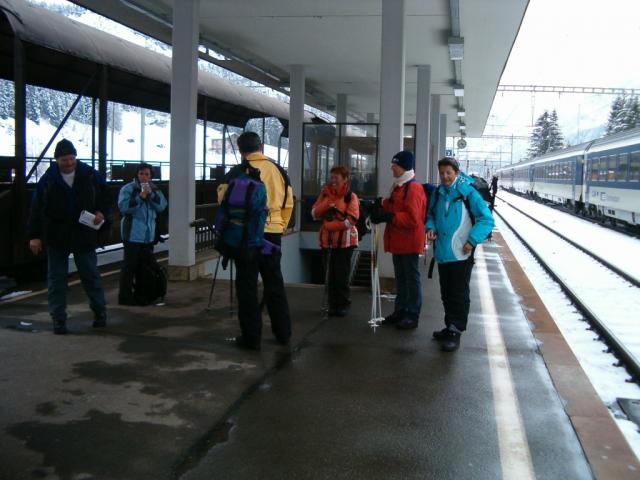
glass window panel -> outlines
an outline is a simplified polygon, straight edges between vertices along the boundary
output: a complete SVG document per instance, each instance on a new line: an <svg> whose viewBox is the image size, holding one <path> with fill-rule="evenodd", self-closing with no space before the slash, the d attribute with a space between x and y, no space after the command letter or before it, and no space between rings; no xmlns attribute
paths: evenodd
<svg viewBox="0 0 640 480"><path fill-rule="evenodd" d="M629 177L628 177L630 181L640 181L640 151L636 151L631 153L629 161Z"/></svg>
<svg viewBox="0 0 640 480"><path fill-rule="evenodd" d="M617 156L618 155L613 155L608 157L607 164L607 181L615 181L616 179Z"/></svg>
<svg viewBox="0 0 640 480"><path fill-rule="evenodd" d="M619 155L618 159L617 174L617 179L620 181L627 181L628 157L628 153L624 153Z"/></svg>

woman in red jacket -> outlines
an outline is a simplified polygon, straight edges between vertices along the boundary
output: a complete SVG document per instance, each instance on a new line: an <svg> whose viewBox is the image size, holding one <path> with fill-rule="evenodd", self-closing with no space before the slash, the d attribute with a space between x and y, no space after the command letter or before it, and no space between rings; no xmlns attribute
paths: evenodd
<svg viewBox="0 0 640 480"><path fill-rule="evenodd" d="M425 244L425 229L424 225L427 202L423 187L420 183L415 181L414 164L414 155L409 151L401 151L393 157L391 168L394 178L393 186L390 196L382 201L382 210L371 214L372 223L387 223L384 235L384 250L392 254L396 284L396 296L393 314L384 318L383 325L396 324L397 329L412 329L417 327L422 303L421 278L419 268L419 255L423 252Z"/></svg>
<svg viewBox="0 0 640 480"><path fill-rule="evenodd" d="M358 236L356 225L359 215L359 200L355 193L349 191L349 171L344 166L336 166L330 170L330 182L324 186L311 211L312 217L317 220L323 220L319 235L319 244L322 249L325 266L329 271L328 291L329 295L329 316L346 316L351 302L350 297L349 276L352 253L354 249L358 244Z"/></svg>

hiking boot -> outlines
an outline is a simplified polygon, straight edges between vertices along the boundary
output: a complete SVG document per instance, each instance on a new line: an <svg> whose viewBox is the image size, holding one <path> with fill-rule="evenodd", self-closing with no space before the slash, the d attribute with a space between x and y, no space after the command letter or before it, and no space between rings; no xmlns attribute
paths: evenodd
<svg viewBox="0 0 640 480"><path fill-rule="evenodd" d="M414 319L406 317L396 325L396 328L400 330L408 330L417 328L418 324L418 319Z"/></svg>
<svg viewBox="0 0 640 480"><path fill-rule="evenodd" d="M447 326L441 330L437 331L434 331L432 335L433 339L437 340L438 341L442 341L446 339L448 331L448 330Z"/></svg>
<svg viewBox="0 0 640 480"><path fill-rule="evenodd" d="M404 316L403 314L394 312L393 313L385 317L383 321L380 322L380 325L384 325L387 326L396 324L403 320Z"/></svg>
<svg viewBox="0 0 640 480"><path fill-rule="evenodd" d="M58 320L54 319L53 322L53 333L57 335L61 335L69 333L66 327L66 320Z"/></svg>
<svg viewBox="0 0 640 480"><path fill-rule="evenodd" d="M445 338L441 342L441 350L448 352L452 352L457 351L460 345L460 341L461 333L450 330L447 330Z"/></svg>
<svg viewBox="0 0 640 480"><path fill-rule="evenodd" d="M94 312L94 318L93 325L92 323L93 328L101 328L106 327L106 321L107 319L106 310L104 310L100 312Z"/></svg>
<svg viewBox="0 0 640 480"><path fill-rule="evenodd" d="M235 337L234 342L235 346L240 349L247 350L256 351L260 351L261 347L260 343L253 343L246 341L244 337L241 335Z"/></svg>

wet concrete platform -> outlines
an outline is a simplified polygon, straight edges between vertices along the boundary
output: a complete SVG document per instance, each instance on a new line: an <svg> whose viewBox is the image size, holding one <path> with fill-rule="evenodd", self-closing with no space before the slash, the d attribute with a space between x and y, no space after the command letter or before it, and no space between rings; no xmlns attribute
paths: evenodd
<svg viewBox="0 0 640 480"><path fill-rule="evenodd" d="M407 333L384 327L374 332L367 324L370 306L368 292L355 290L351 317L323 320L319 312L323 289L291 285L288 293L294 314L294 338L290 349L275 344L266 320L262 353L238 351L224 339L237 333L236 319L230 312L227 285L219 283L212 312L205 309L210 282L172 283L165 307L111 307L109 327L102 332L90 328L90 312L78 285L70 289L70 336L51 335L44 294L0 306L0 425L0 479L44 478L79 479L299 479L398 479L593 478L593 473L567 412L567 403L557 392L521 304L509 281L499 252L503 246L496 242L479 249L472 284L472 315L459 352L446 354L430 339L432 330L441 328L443 315L437 280L424 280L424 306L419 328ZM115 275L105 279L109 301L114 304L117 288ZM20 326L20 322L31 322L34 333Z"/></svg>

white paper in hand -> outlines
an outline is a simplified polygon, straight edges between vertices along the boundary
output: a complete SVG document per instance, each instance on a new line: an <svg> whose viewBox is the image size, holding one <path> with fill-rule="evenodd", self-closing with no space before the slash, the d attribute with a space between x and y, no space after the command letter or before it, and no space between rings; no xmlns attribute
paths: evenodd
<svg viewBox="0 0 640 480"><path fill-rule="evenodd" d="M99 224L94 224L95 215L85 210L83 210L80 215L79 219L79 223L87 226L97 231L104 223L104 218Z"/></svg>

